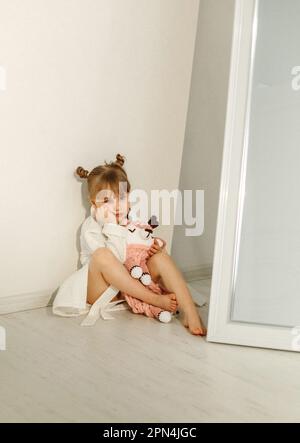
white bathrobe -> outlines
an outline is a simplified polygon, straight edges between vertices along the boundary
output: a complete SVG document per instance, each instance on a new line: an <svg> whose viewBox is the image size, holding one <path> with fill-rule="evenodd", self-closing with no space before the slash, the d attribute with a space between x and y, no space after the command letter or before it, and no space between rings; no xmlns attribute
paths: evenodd
<svg viewBox="0 0 300 443"><path fill-rule="evenodd" d="M118 289L111 286L106 290L92 307L86 302L87 294L88 270L89 262L94 251L101 247L107 247L111 250L121 263L124 263L126 258L126 251L127 229L124 227L116 224L110 223L99 224L94 217L94 208L91 206L91 214L84 222L81 227L80 240L81 251L80 254L80 260L82 267L73 273L64 281L60 287L53 303L53 313L60 316L71 317L90 313L81 325L93 325L100 315L105 319L114 319L108 312L128 308L120 303L126 302L123 300L111 303L111 299L118 293Z"/></svg>

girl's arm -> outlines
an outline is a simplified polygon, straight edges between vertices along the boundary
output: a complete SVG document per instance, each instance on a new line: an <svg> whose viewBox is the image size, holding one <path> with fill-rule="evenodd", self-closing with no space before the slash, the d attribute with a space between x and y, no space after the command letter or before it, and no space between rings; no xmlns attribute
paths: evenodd
<svg viewBox="0 0 300 443"><path fill-rule="evenodd" d="M124 263L126 258L126 249L127 231L125 227L120 224L118 224L115 216L106 204L103 205L93 212L95 220L99 225L105 240L105 246L111 250L121 263Z"/></svg>
<svg viewBox="0 0 300 443"><path fill-rule="evenodd" d="M102 247L105 247L105 238L99 225L92 217L88 217L82 225L80 235L80 247L81 245L80 258L81 264L84 265L89 259L95 250Z"/></svg>
<svg viewBox="0 0 300 443"><path fill-rule="evenodd" d="M118 258L121 263L124 263L126 258L126 251L127 229L124 227L116 224L110 223L103 223L102 233L104 234L106 247L108 247L114 254Z"/></svg>
<svg viewBox="0 0 300 443"><path fill-rule="evenodd" d="M86 219L81 228L80 241L81 246L80 259L83 266L86 263L97 248L106 247L111 250L121 263L124 263L126 256L126 239L127 233L126 228L106 220L101 220L97 221L92 214L91 216Z"/></svg>

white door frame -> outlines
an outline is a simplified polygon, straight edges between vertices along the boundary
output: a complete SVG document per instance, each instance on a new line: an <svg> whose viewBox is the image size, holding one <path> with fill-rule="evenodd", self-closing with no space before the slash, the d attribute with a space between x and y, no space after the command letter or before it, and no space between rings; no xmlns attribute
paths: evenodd
<svg viewBox="0 0 300 443"><path fill-rule="evenodd" d="M258 0L236 0L233 37L228 101L220 191L216 237L208 327L208 341L249 346L262 347L294 351L300 351L300 328L289 328L238 322L229 320L232 304L234 261L237 257L238 245L238 232L241 220L241 209L244 191L241 179L245 173L247 155L251 89L256 38Z"/></svg>

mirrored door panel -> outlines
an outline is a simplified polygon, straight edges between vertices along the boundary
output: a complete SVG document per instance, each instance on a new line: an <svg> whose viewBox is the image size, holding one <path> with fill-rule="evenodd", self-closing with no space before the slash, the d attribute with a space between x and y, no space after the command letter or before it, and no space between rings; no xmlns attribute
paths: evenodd
<svg viewBox="0 0 300 443"><path fill-rule="evenodd" d="M243 169L239 197L240 201L236 237L231 316L233 321L292 327L300 324L300 0L259 0L256 11L253 35L252 62L248 102L248 115L243 156Z"/></svg>

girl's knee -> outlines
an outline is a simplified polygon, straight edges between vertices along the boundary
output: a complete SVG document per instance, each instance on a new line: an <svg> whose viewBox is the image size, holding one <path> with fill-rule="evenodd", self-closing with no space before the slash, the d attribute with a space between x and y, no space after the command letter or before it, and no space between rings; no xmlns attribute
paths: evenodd
<svg viewBox="0 0 300 443"><path fill-rule="evenodd" d="M101 247L94 251L94 252L92 255L91 262L93 263L97 263L98 265L105 264L109 261L113 259L114 256L112 252L108 248L104 247Z"/></svg>
<svg viewBox="0 0 300 443"><path fill-rule="evenodd" d="M152 255L147 261L147 263L154 266L162 262L164 262L170 259L170 257L167 252L163 251L165 252L159 252Z"/></svg>

